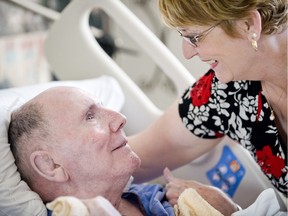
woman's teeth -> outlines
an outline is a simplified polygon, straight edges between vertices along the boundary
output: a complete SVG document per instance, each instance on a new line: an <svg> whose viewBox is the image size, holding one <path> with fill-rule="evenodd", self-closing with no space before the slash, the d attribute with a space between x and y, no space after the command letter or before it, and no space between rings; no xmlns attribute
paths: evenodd
<svg viewBox="0 0 288 216"><path fill-rule="evenodd" d="M217 60L211 60L206 63L210 64L211 68L213 69L217 66L218 62Z"/></svg>
<svg viewBox="0 0 288 216"><path fill-rule="evenodd" d="M216 60L209 60L207 63L211 65L217 62Z"/></svg>

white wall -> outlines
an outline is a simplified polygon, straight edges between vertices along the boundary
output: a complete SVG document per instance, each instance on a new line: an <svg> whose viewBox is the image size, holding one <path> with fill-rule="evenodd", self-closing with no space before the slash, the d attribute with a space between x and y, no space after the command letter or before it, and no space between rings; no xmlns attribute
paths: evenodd
<svg viewBox="0 0 288 216"><path fill-rule="evenodd" d="M47 82L51 80L51 76L50 72L45 56L43 48L44 41L46 36L46 32L42 31L34 32L22 34L18 34L0 37L0 87L3 88L18 86L30 85L31 84Z"/></svg>

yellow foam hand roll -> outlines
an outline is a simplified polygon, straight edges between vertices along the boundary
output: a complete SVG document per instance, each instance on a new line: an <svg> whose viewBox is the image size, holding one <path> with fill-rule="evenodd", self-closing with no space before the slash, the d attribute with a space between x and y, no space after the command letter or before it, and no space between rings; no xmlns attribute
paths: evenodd
<svg viewBox="0 0 288 216"><path fill-rule="evenodd" d="M85 204L79 199L75 197L69 196L62 196L64 197L59 197L51 202L46 204L47 208L53 212L52 216L89 216L89 211Z"/></svg>
<svg viewBox="0 0 288 216"><path fill-rule="evenodd" d="M174 206L175 214L177 216L223 216L223 214L222 214L212 206L197 193L196 190L192 189L193 188L188 188L183 191L179 197L178 202L177 200L177 205Z"/></svg>

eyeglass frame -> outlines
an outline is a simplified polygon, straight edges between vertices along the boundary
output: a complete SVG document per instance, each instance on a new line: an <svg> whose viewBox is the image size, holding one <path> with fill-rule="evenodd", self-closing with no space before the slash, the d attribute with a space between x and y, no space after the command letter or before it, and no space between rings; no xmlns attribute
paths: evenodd
<svg viewBox="0 0 288 216"><path fill-rule="evenodd" d="M206 36L217 26L221 23L220 22L216 24L217 25L212 26L209 28L205 30L200 33L193 36L183 36L183 34L177 27L176 29L182 38L191 45L196 48L197 47L199 46L197 44Z"/></svg>

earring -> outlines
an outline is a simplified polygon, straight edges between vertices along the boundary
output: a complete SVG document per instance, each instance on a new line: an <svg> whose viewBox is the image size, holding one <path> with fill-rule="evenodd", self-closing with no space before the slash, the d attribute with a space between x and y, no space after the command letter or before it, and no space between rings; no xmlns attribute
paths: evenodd
<svg viewBox="0 0 288 216"><path fill-rule="evenodd" d="M255 40L257 36L257 35L258 34L254 33L252 35L252 40L251 44L254 50L257 51L258 49L258 45L256 40Z"/></svg>

